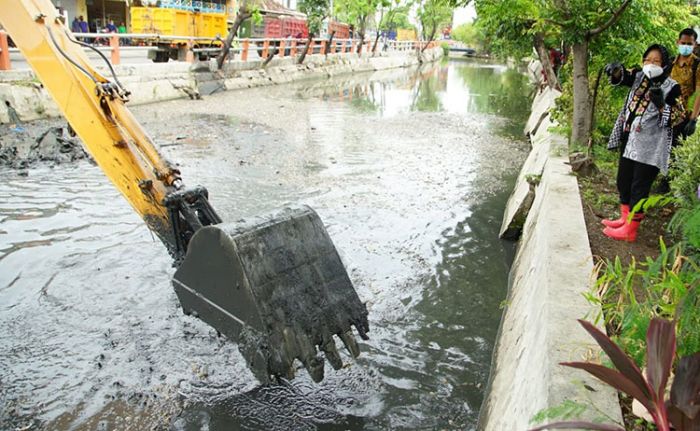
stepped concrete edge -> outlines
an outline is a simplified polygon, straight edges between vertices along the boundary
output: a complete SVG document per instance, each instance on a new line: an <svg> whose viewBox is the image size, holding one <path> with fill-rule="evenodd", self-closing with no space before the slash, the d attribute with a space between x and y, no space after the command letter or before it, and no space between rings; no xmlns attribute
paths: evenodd
<svg viewBox="0 0 700 431"><path fill-rule="evenodd" d="M479 430L525 430L534 425L529 422L541 410L557 406L567 399L590 406L580 419L592 420L606 415L604 422L623 422L616 391L584 372L559 365L563 361L584 361L596 357L599 353L597 346L576 320L594 316L599 310L588 303L583 294L591 289L593 262L580 200L577 180L567 163L568 147L564 138L548 131L553 124L547 115L532 136L533 148L531 156L523 167L511 199L524 189L534 189L534 197L523 226L521 237L509 277L509 291L493 356L489 386L479 419ZM543 115L552 106L557 94L539 95L533 104L533 114L526 130L532 132ZM537 186L528 185L525 176L538 173L541 167L541 176ZM514 209L508 208L505 217Z"/></svg>

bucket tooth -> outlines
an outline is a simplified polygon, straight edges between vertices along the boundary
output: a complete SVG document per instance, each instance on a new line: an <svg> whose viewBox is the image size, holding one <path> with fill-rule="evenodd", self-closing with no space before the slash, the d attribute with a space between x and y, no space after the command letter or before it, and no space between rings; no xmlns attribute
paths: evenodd
<svg viewBox="0 0 700 431"><path fill-rule="evenodd" d="M366 322L362 322L358 320L354 321L356 322L353 322L356 329L363 340L368 340L369 338L367 334L369 330L368 326Z"/></svg>
<svg viewBox="0 0 700 431"><path fill-rule="evenodd" d="M343 365L333 343L333 335L339 336L353 357L359 356L359 347L352 332L351 325L356 327L361 337L366 339L368 330L367 309L359 299L336 250L318 215L310 207L303 206L256 218L248 222L205 226L197 230L189 242L187 254L173 277L174 287L183 309L197 316L234 341L239 341L239 349L258 379L265 382L272 376L294 377L294 359L300 359L315 381L322 380L324 362L316 349L318 345L334 368Z"/></svg>
<svg viewBox="0 0 700 431"><path fill-rule="evenodd" d="M360 352L359 347L354 337L350 331L348 331L339 335L346 348L351 356L355 358L359 356Z"/></svg>
<svg viewBox="0 0 700 431"><path fill-rule="evenodd" d="M300 350L300 354L299 358L311 377L316 382L322 381L324 376L324 364L323 359L317 356L317 350L316 348L305 335L301 335L301 331L297 331L298 336L297 341Z"/></svg>
<svg viewBox="0 0 700 431"><path fill-rule="evenodd" d="M318 383L322 381L324 377L324 362L322 358L315 356L303 362L304 366L314 382Z"/></svg>
<svg viewBox="0 0 700 431"><path fill-rule="evenodd" d="M326 358L331 365L335 370L339 370L343 365L342 360L336 348L334 338L330 338L321 345L321 349L324 353Z"/></svg>

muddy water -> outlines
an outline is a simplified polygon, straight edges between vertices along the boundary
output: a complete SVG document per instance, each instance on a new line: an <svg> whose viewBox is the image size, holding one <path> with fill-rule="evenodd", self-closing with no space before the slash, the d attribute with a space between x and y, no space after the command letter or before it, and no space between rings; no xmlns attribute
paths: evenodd
<svg viewBox="0 0 700 431"><path fill-rule="evenodd" d="M326 366L326 379L317 386L300 370L300 378L277 385L258 386L235 347L195 318L182 316L169 280L173 270L166 252L96 167L88 163L32 168L26 178L8 170L0 171L0 428L229 430L234 429L301 430L390 429L473 429L482 400L513 247L497 239L502 210L527 147L518 137L529 107L526 82L517 72L489 64L456 62L426 67L214 95L202 101L177 101L133 109L168 158L179 163L187 183L207 185L213 205L226 222L294 203L307 203L320 214L370 315L370 341L362 344L363 356L337 372Z"/></svg>

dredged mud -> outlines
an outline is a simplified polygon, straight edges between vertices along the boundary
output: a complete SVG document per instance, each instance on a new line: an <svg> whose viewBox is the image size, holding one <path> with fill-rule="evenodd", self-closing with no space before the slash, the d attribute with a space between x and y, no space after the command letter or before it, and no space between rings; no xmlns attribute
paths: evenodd
<svg viewBox="0 0 700 431"><path fill-rule="evenodd" d="M227 223L291 204L306 203L318 212L341 255L361 299L367 303L371 330L361 356L346 367L336 371L327 365L323 382L315 385L300 367L297 380L285 384L259 387L235 346L199 320L182 315L169 282L173 271L168 255L98 169L86 162L30 168L28 179L9 169L0 170L0 414L2 426L56 429L470 429L475 425L506 288L511 246L497 240L501 212L527 147L511 138L527 114L526 86L519 84L517 72L474 64L454 64L421 70L218 94L199 101L177 101L133 109L167 157L179 163L186 183L206 185L216 209Z"/></svg>
<svg viewBox="0 0 700 431"><path fill-rule="evenodd" d="M44 120L16 126L0 126L4 130L0 131L0 165L15 169L24 170L41 162L52 165L68 163L89 158L78 138L71 135L65 122L60 120Z"/></svg>

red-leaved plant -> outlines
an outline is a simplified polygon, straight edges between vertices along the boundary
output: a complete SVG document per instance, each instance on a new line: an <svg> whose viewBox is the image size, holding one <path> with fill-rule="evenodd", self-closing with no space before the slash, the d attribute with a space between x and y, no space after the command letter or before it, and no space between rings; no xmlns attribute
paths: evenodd
<svg viewBox="0 0 700 431"><path fill-rule="evenodd" d="M673 322L662 319L655 318L650 323L647 333L647 374L646 378L631 358L605 334L587 321L578 320L584 328L593 337L612 362L616 369L609 368L599 364L584 362L567 362L560 365L582 369L609 385L639 401L649 412L659 431L700 431L700 352L679 359L670 393L670 400L665 400L665 391L675 355L676 346L675 327ZM606 431L625 431L617 425L602 424L582 421L568 421L552 423L534 428L530 431L550 429L569 429L573 428Z"/></svg>

